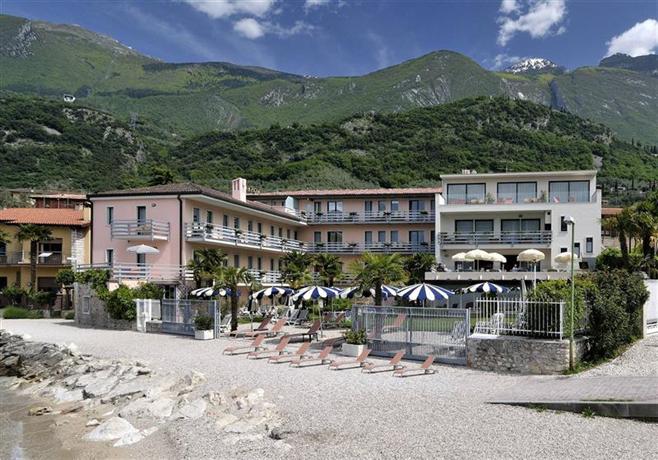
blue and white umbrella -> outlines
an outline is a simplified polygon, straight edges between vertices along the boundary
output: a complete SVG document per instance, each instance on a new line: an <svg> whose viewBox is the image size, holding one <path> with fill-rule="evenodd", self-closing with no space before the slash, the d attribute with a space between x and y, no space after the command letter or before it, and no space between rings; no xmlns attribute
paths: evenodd
<svg viewBox="0 0 658 460"><path fill-rule="evenodd" d="M488 282L484 282L476 284L470 286L465 289L468 292L473 292L494 293L496 294L509 292L509 288L492 283Z"/></svg>
<svg viewBox="0 0 658 460"><path fill-rule="evenodd" d="M302 288L295 293L292 298L296 301L300 299L305 300L330 299L338 297L340 294L340 290L335 288L319 286L308 286L303 288Z"/></svg>
<svg viewBox="0 0 658 460"><path fill-rule="evenodd" d="M254 299L260 300L265 297L270 298L281 296L288 296L293 294L294 290L290 288L277 286L273 286L258 291L251 294L251 298Z"/></svg>
<svg viewBox="0 0 658 460"><path fill-rule="evenodd" d="M205 287L203 288L196 289L190 292L190 295L197 297L212 297L216 296L225 297L229 296L231 294L231 290L222 288L210 287Z"/></svg>
<svg viewBox="0 0 658 460"><path fill-rule="evenodd" d="M397 292L397 296L403 299L411 301L433 301L441 299L448 299L448 297L455 294L453 291L429 284L422 283L402 288Z"/></svg>
<svg viewBox="0 0 658 460"><path fill-rule="evenodd" d="M360 287L352 287L346 288L341 291L339 295L342 298L353 298L357 296L375 296L375 289L371 288L365 291ZM394 297L397 293L397 289L390 286L382 285L382 298L387 299L390 297Z"/></svg>
<svg viewBox="0 0 658 460"><path fill-rule="evenodd" d="M363 295L363 290L360 286L356 286L354 287L349 287L342 290L341 291L339 295L340 298L345 298L349 299L353 298L357 296Z"/></svg>

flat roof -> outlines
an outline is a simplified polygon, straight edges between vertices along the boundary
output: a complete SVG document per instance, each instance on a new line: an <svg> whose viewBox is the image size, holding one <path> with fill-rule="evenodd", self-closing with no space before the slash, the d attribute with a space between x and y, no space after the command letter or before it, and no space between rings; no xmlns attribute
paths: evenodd
<svg viewBox="0 0 658 460"><path fill-rule="evenodd" d="M522 172L488 173L466 174L445 174L441 175L441 179L449 179L482 178L499 178L497 177L505 178L514 177L525 178L549 176L581 176L586 175L596 176L598 170L569 170L565 171L544 171Z"/></svg>
<svg viewBox="0 0 658 460"><path fill-rule="evenodd" d="M267 192L249 193L248 196L255 198L284 198L289 196L299 198L330 197L349 197L372 196L408 196L433 195L442 191L440 187L432 188L383 188L361 189L338 189L318 190L320 189L308 190L279 191Z"/></svg>

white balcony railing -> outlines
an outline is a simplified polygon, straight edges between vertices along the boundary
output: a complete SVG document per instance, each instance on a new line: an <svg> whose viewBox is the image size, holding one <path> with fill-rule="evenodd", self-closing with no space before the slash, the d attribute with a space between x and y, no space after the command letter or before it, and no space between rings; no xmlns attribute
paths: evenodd
<svg viewBox="0 0 658 460"><path fill-rule="evenodd" d="M28 252L14 251L16 252L8 252L0 254L0 265L7 265L30 264L30 253ZM61 252L51 252L49 256L45 257L37 257L37 265L69 265L72 263L65 258Z"/></svg>
<svg viewBox="0 0 658 460"><path fill-rule="evenodd" d="M281 251L303 250L304 246L304 242L292 239L287 239L275 236L270 236L264 235L254 232L244 231L228 227L204 223L186 223L184 228L186 239L195 242L213 242L241 247L245 247Z"/></svg>
<svg viewBox="0 0 658 460"><path fill-rule="evenodd" d="M429 252L434 252L434 244L425 242L388 242L384 243L380 242L360 243L353 242L349 243L345 242L322 242L318 243L308 243L306 249L308 252L317 253L329 253L354 254L366 252L381 253L408 253L406 254Z"/></svg>
<svg viewBox="0 0 658 460"><path fill-rule="evenodd" d="M441 246L458 245L463 245L471 247L476 247L480 245L551 245L552 233L549 231L537 231L535 232L504 232L499 234L491 232L467 233L440 233L438 241Z"/></svg>
<svg viewBox="0 0 658 460"><path fill-rule="evenodd" d="M100 264L83 264L75 266L77 271L82 271L90 269L106 269L110 271L112 280L119 282L133 280L137 281L162 282L174 282L193 279L193 273L184 265L150 264L124 263L116 263L111 265L102 263Z"/></svg>
<svg viewBox="0 0 658 460"><path fill-rule="evenodd" d="M111 225L111 237L114 239L139 240L169 240L170 226L169 222L163 222L151 220L114 220Z"/></svg>
<svg viewBox="0 0 658 460"><path fill-rule="evenodd" d="M590 196L589 192L584 191L580 192L550 193L542 192L539 194L497 194L476 195L472 194L468 195L462 194L449 194L446 200L446 204L451 205L509 205L520 204L549 203L553 204L576 203L594 203L598 201L598 193L594 192Z"/></svg>
<svg viewBox="0 0 658 460"><path fill-rule="evenodd" d="M418 211L375 211L353 212L304 212L308 224L330 224L335 223L348 224L371 223L433 223L435 218L435 211L429 211L422 210Z"/></svg>

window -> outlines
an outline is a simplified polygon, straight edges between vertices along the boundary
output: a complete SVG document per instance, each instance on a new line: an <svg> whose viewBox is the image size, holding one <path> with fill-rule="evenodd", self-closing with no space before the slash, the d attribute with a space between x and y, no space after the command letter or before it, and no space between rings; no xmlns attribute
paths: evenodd
<svg viewBox="0 0 658 460"><path fill-rule="evenodd" d="M270 227L270 234L271 236L275 236L275 228L272 224Z"/></svg>
<svg viewBox="0 0 658 460"><path fill-rule="evenodd" d="M8 285L8 278L5 276L1 276L0 279L0 290L5 289Z"/></svg>
<svg viewBox="0 0 658 460"><path fill-rule="evenodd" d="M561 248L560 249L560 253L563 253L568 252L568 248L564 247L563 247Z"/></svg>
<svg viewBox="0 0 658 460"><path fill-rule="evenodd" d="M398 200L392 200L390 204L391 208L389 209L393 212L398 212L400 207L400 204Z"/></svg>
<svg viewBox="0 0 658 460"><path fill-rule="evenodd" d="M497 184L497 199L498 203L526 203L535 200L537 195L537 184L534 182L529 182L507 183L502 182Z"/></svg>
<svg viewBox="0 0 658 460"><path fill-rule="evenodd" d="M298 240L298 233L295 229L294 234L294 239L297 240Z"/></svg>
<svg viewBox="0 0 658 460"><path fill-rule="evenodd" d="M137 221L141 223L147 222L146 221L146 206L137 206L136 211L137 209Z"/></svg>
<svg viewBox="0 0 658 460"><path fill-rule="evenodd" d="M238 217L234 217L234 229L240 229L240 218Z"/></svg>
<svg viewBox="0 0 658 460"><path fill-rule="evenodd" d="M581 246L580 242L575 242L574 245L574 252L577 257L580 257L581 255Z"/></svg>
<svg viewBox="0 0 658 460"><path fill-rule="evenodd" d="M395 230L394 230L390 232L390 239L391 243L398 243L399 241L399 231Z"/></svg>
<svg viewBox="0 0 658 460"><path fill-rule="evenodd" d="M0 242L0 257L5 257L7 254L7 245L5 242L1 241Z"/></svg>
<svg viewBox="0 0 658 460"><path fill-rule="evenodd" d="M413 244L418 244L424 242L424 236L425 232L423 231L409 231L409 242Z"/></svg>
<svg viewBox="0 0 658 460"><path fill-rule="evenodd" d="M262 270L262 257L257 257L257 268L258 270Z"/></svg>
<svg viewBox="0 0 658 460"><path fill-rule="evenodd" d="M263 232L262 225L263 224L259 222L258 224L257 222L257 232L260 234L264 233Z"/></svg>
<svg viewBox="0 0 658 460"><path fill-rule="evenodd" d="M586 245L585 252L589 254L593 253L593 238L591 237L587 237L586 240Z"/></svg>
<svg viewBox="0 0 658 460"><path fill-rule="evenodd" d="M322 232L317 231L315 232L314 233L314 243L321 243L322 241Z"/></svg>
<svg viewBox="0 0 658 460"><path fill-rule="evenodd" d="M540 224L540 219L501 219L501 233L518 233L539 232L541 223Z"/></svg>
<svg viewBox="0 0 658 460"><path fill-rule="evenodd" d="M386 241L386 232L384 231L378 231L378 242L381 243L385 243Z"/></svg>
<svg viewBox="0 0 658 460"><path fill-rule="evenodd" d="M280 226L278 229L278 237L281 238L282 238L283 234L283 230Z"/></svg>
<svg viewBox="0 0 658 460"><path fill-rule="evenodd" d="M290 229L286 229L286 238L289 239L291 238L291 231Z"/></svg>
<svg viewBox="0 0 658 460"><path fill-rule="evenodd" d="M248 269L253 269L253 256L248 256L248 258L247 265Z"/></svg>
<svg viewBox="0 0 658 460"><path fill-rule="evenodd" d="M253 221L249 220L251 221L248 221L248 230L249 232L253 232Z"/></svg>
<svg viewBox="0 0 658 460"><path fill-rule="evenodd" d="M136 260L138 265L142 266L146 265L146 254L137 254L136 256Z"/></svg>
<svg viewBox="0 0 658 460"><path fill-rule="evenodd" d="M113 223L114 211L114 207L107 207L106 210L106 222L109 226L110 225Z"/></svg>
<svg viewBox="0 0 658 460"><path fill-rule="evenodd" d="M365 231L364 238L365 243L368 244L372 244L373 240L373 235L372 231Z"/></svg>
<svg viewBox="0 0 658 460"><path fill-rule="evenodd" d="M371 201L365 201L364 204L364 211L367 212L372 212L373 210L373 202Z"/></svg>
<svg viewBox="0 0 658 460"><path fill-rule="evenodd" d="M560 216L560 231L562 232L566 232L568 229L568 225L565 220L565 216Z"/></svg>
<svg viewBox="0 0 658 460"><path fill-rule="evenodd" d="M224 213L222 223L223 227L229 227L229 216L225 214Z"/></svg>
<svg viewBox="0 0 658 460"><path fill-rule="evenodd" d="M213 212L211 211L207 211L206 216L206 221L208 224L212 224L213 222Z"/></svg>
<svg viewBox="0 0 658 460"><path fill-rule="evenodd" d="M340 201L328 201L327 204L327 211L330 213L341 213L343 210L343 203Z"/></svg>
<svg viewBox="0 0 658 460"><path fill-rule="evenodd" d="M238 255L234 255L233 260L233 266L237 268L238 267L240 267L240 256Z"/></svg>
<svg viewBox="0 0 658 460"><path fill-rule="evenodd" d="M315 203L314 201L314 213L316 213L317 214L322 212L322 204L320 201L316 201Z"/></svg>
<svg viewBox="0 0 658 460"><path fill-rule="evenodd" d="M105 257L105 261L109 266L113 266L114 258L114 249L106 249Z"/></svg>
<svg viewBox="0 0 658 460"><path fill-rule="evenodd" d="M455 220L455 233L493 233L493 220Z"/></svg>
<svg viewBox="0 0 658 460"><path fill-rule="evenodd" d="M386 203L387 202L379 200L381 201L378 201L378 211L381 212L385 212L386 210Z"/></svg>
<svg viewBox="0 0 658 460"><path fill-rule="evenodd" d="M549 183L549 197L550 201L555 203L578 202L589 202L590 198L589 187L590 185L589 181L553 181Z"/></svg>
<svg viewBox="0 0 658 460"><path fill-rule="evenodd" d="M329 243L342 243L342 232L340 231L330 231L328 232L327 233L327 239Z"/></svg>
<svg viewBox="0 0 658 460"><path fill-rule="evenodd" d="M409 200L409 211L416 212L424 210L424 201L418 200Z"/></svg>
<svg viewBox="0 0 658 460"><path fill-rule="evenodd" d="M476 204L485 202L485 195L486 189L485 184L448 184L448 204Z"/></svg>

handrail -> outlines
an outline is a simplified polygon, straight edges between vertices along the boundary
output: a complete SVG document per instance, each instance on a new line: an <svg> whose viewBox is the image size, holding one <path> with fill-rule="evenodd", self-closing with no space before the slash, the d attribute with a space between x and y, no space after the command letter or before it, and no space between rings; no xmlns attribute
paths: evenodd
<svg viewBox="0 0 658 460"><path fill-rule="evenodd" d="M201 223L185 223L184 227L186 239L201 239L205 241L222 241L237 245L254 246L261 248L279 249L283 251L302 250L305 243L301 241L293 239L288 239L276 236L269 236L253 232L212 224L200 222Z"/></svg>
<svg viewBox="0 0 658 460"><path fill-rule="evenodd" d="M30 264L30 252L13 251L0 255L0 265ZM72 263L65 258L63 252L53 252L49 257L37 257L37 265L69 265Z"/></svg>
<svg viewBox="0 0 658 460"><path fill-rule="evenodd" d="M132 220L113 220L111 224L111 238L124 239L144 237L154 239L168 239L170 232L170 223L148 219L144 220L130 219Z"/></svg>
<svg viewBox="0 0 658 460"><path fill-rule="evenodd" d="M552 231L534 231L532 232L502 232L498 233L492 232L482 232L454 233L442 232L438 234L438 241L440 245L461 244L475 245L482 244L550 244L552 240Z"/></svg>
<svg viewBox="0 0 658 460"><path fill-rule="evenodd" d="M488 193L489 194L476 196L471 195L455 194L447 195L446 200L446 205L519 205L543 203L557 204L572 203L588 203L597 201L597 192L591 195L587 192L567 192L565 199L560 199L559 194L555 192L549 194L545 190L537 194L519 194L513 197Z"/></svg>
<svg viewBox="0 0 658 460"><path fill-rule="evenodd" d="M342 223L346 224L363 223L394 223L417 222L426 222L430 223L434 222L435 216L435 212L431 210L419 210L417 211L369 211L357 212L353 211L331 212L305 212L306 219L307 223Z"/></svg>
<svg viewBox="0 0 658 460"><path fill-rule="evenodd" d="M318 243L308 243L307 250L313 253L344 253L348 254L365 252L388 253L400 252L405 253L430 252L434 252L435 244L426 242L375 242L367 243L345 242L320 242Z"/></svg>

